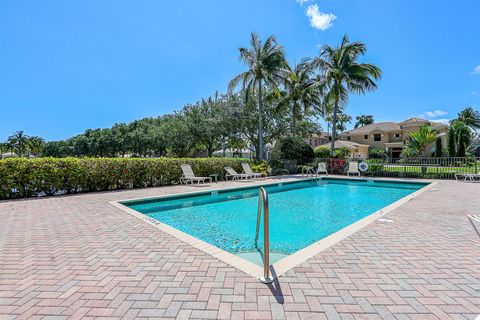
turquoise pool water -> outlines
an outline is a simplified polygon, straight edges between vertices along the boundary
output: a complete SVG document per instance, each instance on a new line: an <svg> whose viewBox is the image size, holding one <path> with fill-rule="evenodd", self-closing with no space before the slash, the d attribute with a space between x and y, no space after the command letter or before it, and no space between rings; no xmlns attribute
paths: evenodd
<svg viewBox="0 0 480 320"><path fill-rule="evenodd" d="M319 181L307 181L269 185L265 187L269 195L270 217L270 245L272 253L290 254L307 246L365 217L426 185L419 183L405 183L364 180L356 181L326 178ZM161 222L169 225L227 251L236 254L257 251L254 243L258 198L258 187L191 195L185 195L166 198L124 202L129 207ZM259 248L264 245L259 241Z"/></svg>

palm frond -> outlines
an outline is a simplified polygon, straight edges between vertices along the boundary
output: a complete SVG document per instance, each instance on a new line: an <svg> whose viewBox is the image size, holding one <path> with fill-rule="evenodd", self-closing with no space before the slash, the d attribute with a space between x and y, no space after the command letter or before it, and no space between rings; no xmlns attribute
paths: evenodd
<svg viewBox="0 0 480 320"><path fill-rule="evenodd" d="M241 81L244 83L248 76L249 72L247 71L248 72L244 72L236 76L229 82L228 86L228 90L229 94L232 94L235 89Z"/></svg>

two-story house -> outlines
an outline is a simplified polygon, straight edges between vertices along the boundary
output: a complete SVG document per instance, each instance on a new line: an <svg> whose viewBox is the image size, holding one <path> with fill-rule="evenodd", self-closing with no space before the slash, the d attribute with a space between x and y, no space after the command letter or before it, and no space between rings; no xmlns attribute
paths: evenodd
<svg viewBox="0 0 480 320"><path fill-rule="evenodd" d="M365 145L369 145L371 147L385 150L390 158L398 158L405 146L406 140L410 133L416 131L422 126L427 123L438 130L440 132L440 136L444 149L447 145L447 136L448 126L438 122L434 122L419 118L411 118L401 122L379 122L368 125L342 133L341 139ZM431 151L434 152L434 143Z"/></svg>

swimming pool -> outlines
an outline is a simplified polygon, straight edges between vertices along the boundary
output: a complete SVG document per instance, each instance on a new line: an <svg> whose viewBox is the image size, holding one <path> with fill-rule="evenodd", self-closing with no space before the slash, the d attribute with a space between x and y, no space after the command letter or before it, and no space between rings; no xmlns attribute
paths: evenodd
<svg viewBox="0 0 480 320"><path fill-rule="evenodd" d="M270 213L270 251L281 257L294 253L360 220L427 185L427 183L409 182L376 181L369 179L343 179L323 178L319 180L297 181L264 185L269 195ZM122 202L122 204L155 220L168 225L226 251L247 258L249 253L258 252L258 248L263 246L261 236L257 247L254 242L256 224L259 186L220 190L149 199Z"/></svg>

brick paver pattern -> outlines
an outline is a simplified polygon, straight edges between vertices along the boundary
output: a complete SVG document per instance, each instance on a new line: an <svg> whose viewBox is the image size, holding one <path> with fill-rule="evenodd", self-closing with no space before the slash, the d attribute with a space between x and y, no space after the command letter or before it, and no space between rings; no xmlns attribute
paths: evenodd
<svg viewBox="0 0 480 320"><path fill-rule="evenodd" d="M86 318L135 319L140 318L193 319L474 319L480 312L480 237L466 215L480 212L480 184L445 181L385 216L395 222L375 222L283 275L272 285L268 286L199 250L108 204L111 200L154 196L191 190L203 190L246 183L238 182L213 184L208 187L168 187L0 202L0 319L75 319Z"/></svg>

